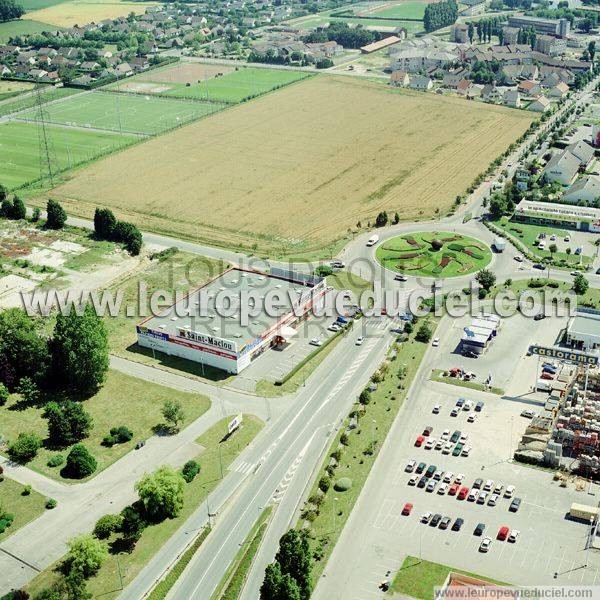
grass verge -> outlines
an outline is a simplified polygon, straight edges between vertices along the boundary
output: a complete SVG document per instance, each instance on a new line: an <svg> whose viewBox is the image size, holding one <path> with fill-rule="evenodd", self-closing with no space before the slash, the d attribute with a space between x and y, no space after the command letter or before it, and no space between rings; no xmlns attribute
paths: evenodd
<svg viewBox="0 0 600 600"><path fill-rule="evenodd" d="M430 378L430 380L457 386L491 393L498 395L504 395L505 392L501 388L495 387L488 388L488 387L480 383L472 381L465 381L449 376L444 376L444 371L440 369L433 369Z"/></svg>
<svg viewBox="0 0 600 600"><path fill-rule="evenodd" d="M237 554L233 562L225 574L218 587L213 594L210 600L237 600L243 588L247 576L267 528L268 524L273 508L272 504L263 511L254 525Z"/></svg>
<svg viewBox="0 0 600 600"><path fill-rule="evenodd" d="M45 506L46 498L37 492L33 490L28 494L24 495L25 486L9 478L5 477L0 482L0 513L4 512L12 514L14 519L11 525L6 528L4 532L0 533L0 541L1 541L13 534L19 529L42 514L45 510Z"/></svg>
<svg viewBox="0 0 600 600"><path fill-rule="evenodd" d="M483 577L479 575L437 563L427 561L411 556L407 556L395 577L390 588L390 593L398 593L424 600L429 600L434 597L434 588L443 585L449 573L453 572L469 576L499 585L505 586L510 584Z"/></svg>
<svg viewBox="0 0 600 600"><path fill-rule="evenodd" d="M368 291L372 289L372 283L348 271L343 270L334 272L332 275L327 276L327 283L339 291L350 290L358 297L365 291Z"/></svg>
<svg viewBox="0 0 600 600"><path fill-rule="evenodd" d="M96 576L88 580L88 588L95 599L112 600L118 597L122 590L119 573L121 573L124 588L132 581L168 540L206 499L208 495L221 483L221 465L224 472L237 456L255 437L263 427L263 421L251 415L243 415L243 426L233 435L226 439L228 416L215 424L195 441L204 448L195 459L201 464L201 471L193 481L185 486L183 508L179 516L145 528L140 539L130 553L112 554L104 563ZM27 590L32 596L49 586L56 577L53 567L48 567L27 586Z"/></svg>
<svg viewBox="0 0 600 600"><path fill-rule="evenodd" d="M389 358L377 372L383 377L366 407L356 404L353 411L358 415L355 428L350 429L351 417L347 418L328 451L297 525L298 529L307 526L314 560L312 572L314 582L318 581L378 455L382 444L392 425L429 344L416 342L412 333L406 342L396 345ZM339 478L350 478L351 487L345 491L333 490L334 484ZM319 484L322 477L327 477L332 485L325 494L321 493ZM331 458L339 451L338 460ZM332 469L332 461L337 464Z"/></svg>

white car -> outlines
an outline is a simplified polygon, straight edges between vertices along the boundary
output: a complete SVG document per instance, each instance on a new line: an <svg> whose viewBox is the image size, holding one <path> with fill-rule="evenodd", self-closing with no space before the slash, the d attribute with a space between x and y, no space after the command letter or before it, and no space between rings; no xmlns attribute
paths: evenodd
<svg viewBox="0 0 600 600"><path fill-rule="evenodd" d="M477 503L480 504L484 504L488 496L488 492L484 491L481 491L477 499Z"/></svg>
<svg viewBox="0 0 600 600"><path fill-rule="evenodd" d="M327 329L330 331L335 332L339 331L341 327L336 323L332 323Z"/></svg>
<svg viewBox="0 0 600 600"><path fill-rule="evenodd" d="M430 437L425 444L425 449L432 449L435 445L437 440L434 438Z"/></svg>
<svg viewBox="0 0 600 600"><path fill-rule="evenodd" d="M355 344L357 346L361 346L363 344L364 338L361 336L356 339Z"/></svg>
<svg viewBox="0 0 600 600"><path fill-rule="evenodd" d="M441 409L441 405L437 404L433 406L432 413L435 414L439 414Z"/></svg>
<svg viewBox="0 0 600 600"><path fill-rule="evenodd" d="M529 409L524 409L520 414L520 416L530 419L536 418L537 414L535 411Z"/></svg>
<svg viewBox="0 0 600 600"><path fill-rule="evenodd" d="M483 487L483 489L487 491L491 491L493 489L494 485L494 481L490 479L487 479Z"/></svg>
<svg viewBox="0 0 600 600"><path fill-rule="evenodd" d="M465 445L462 450L461 452L461 456L465 457L469 456L471 450L471 446L467 445Z"/></svg>
<svg viewBox="0 0 600 600"><path fill-rule="evenodd" d="M444 482L448 483L452 482L452 478L454 477L453 473L449 471L445 472L443 479Z"/></svg>
<svg viewBox="0 0 600 600"><path fill-rule="evenodd" d="M440 450L443 448L444 444L444 440L440 439L436 442L435 447L436 450Z"/></svg>
<svg viewBox="0 0 600 600"><path fill-rule="evenodd" d="M415 486L417 483L420 477L418 474L413 474L409 479L408 481L408 485Z"/></svg>
<svg viewBox="0 0 600 600"><path fill-rule="evenodd" d="M468 435L467 433L462 433L459 439L459 442L463 444L467 441L469 436Z"/></svg>
<svg viewBox="0 0 600 600"><path fill-rule="evenodd" d="M438 494L441 495L445 494L447 492L448 488L449 487L447 483L441 483L437 491Z"/></svg>
<svg viewBox="0 0 600 600"><path fill-rule="evenodd" d="M515 486L513 485L508 485L504 493L504 497L507 498L511 498L513 495L515 491Z"/></svg>
<svg viewBox="0 0 600 600"><path fill-rule="evenodd" d="M565 235L564 242L568 242L566 243L570 242L571 239L569 235L567 235L566 237Z"/></svg>
<svg viewBox="0 0 600 600"><path fill-rule="evenodd" d="M450 442L447 442L444 447L442 451L442 454L450 454L454 446L454 444Z"/></svg>
<svg viewBox="0 0 600 600"><path fill-rule="evenodd" d="M514 529L512 530L511 530L509 535L508 537L508 541L513 543L517 543L516 542L520 534L520 531L515 529Z"/></svg>
<svg viewBox="0 0 600 600"><path fill-rule="evenodd" d="M427 483L426 490L428 492L433 492L437 484L438 483L434 480L432 479Z"/></svg>
<svg viewBox="0 0 600 600"><path fill-rule="evenodd" d="M479 495L479 491L475 489L471 489L471 491L470 491L467 499L472 502L476 501Z"/></svg>
<svg viewBox="0 0 600 600"><path fill-rule="evenodd" d="M463 481L465 477L465 475L461 473L460 473L458 474L457 474L454 480L455 483L461 484Z"/></svg>
<svg viewBox="0 0 600 600"><path fill-rule="evenodd" d="M499 498L499 495L494 493L494 494L491 495L488 501L488 506L492 506L492 507L496 505Z"/></svg>
<svg viewBox="0 0 600 600"><path fill-rule="evenodd" d="M441 338L437 337L433 339L432 344L433 347L438 347L439 345L440 339Z"/></svg>
<svg viewBox="0 0 600 600"><path fill-rule="evenodd" d="M550 237L550 241L556 241L557 238L555 234L552 234Z"/></svg>
<svg viewBox="0 0 600 600"><path fill-rule="evenodd" d="M465 411L470 411L473 405L471 401L466 401L463 406L462 410Z"/></svg>
<svg viewBox="0 0 600 600"><path fill-rule="evenodd" d="M503 487L504 487L502 483L499 482L495 484L494 490L494 494L499 495L502 493Z"/></svg>
<svg viewBox="0 0 600 600"><path fill-rule="evenodd" d="M319 346L323 345L321 340L317 338L314 338L309 341L310 345Z"/></svg>
<svg viewBox="0 0 600 600"><path fill-rule="evenodd" d="M416 465L416 461L414 460L410 460L407 464L405 468L405 472L413 473L411 472L413 472Z"/></svg>
<svg viewBox="0 0 600 600"><path fill-rule="evenodd" d="M448 440L450 436L450 430L445 428L441 435L441 439L446 440Z"/></svg>
<svg viewBox="0 0 600 600"><path fill-rule="evenodd" d="M430 520L432 516L432 513L430 512L425 512L421 517L421 522L424 523L428 523Z"/></svg>
<svg viewBox="0 0 600 600"><path fill-rule="evenodd" d="M479 551L484 553L488 551L491 546L492 541L489 537L485 537L481 542L479 547Z"/></svg>
<svg viewBox="0 0 600 600"><path fill-rule="evenodd" d="M474 423L476 419L476 415L475 413L471 413L467 418L467 422L470 423Z"/></svg>
<svg viewBox="0 0 600 600"><path fill-rule="evenodd" d="M524 259L523 258L521 255L516 255L514 258L515 261L519 262L523 262Z"/></svg>

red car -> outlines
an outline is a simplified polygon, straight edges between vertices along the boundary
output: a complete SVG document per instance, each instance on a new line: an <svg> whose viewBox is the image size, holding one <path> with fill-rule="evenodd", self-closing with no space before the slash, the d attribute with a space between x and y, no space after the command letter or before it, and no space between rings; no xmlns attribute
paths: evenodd
<svg viewBox="0 0 600 600"><path fill-rule="evenodd" d="M422 435L425 436L430 436L433 430L433 427L431 426L427 426L423 431Z"/></svg>
<svg viewBox="0 0 600 600"><path fill-rule="evenodd" d="M408 516L411 512L413 507L413 504L411 503L406 503L403 508L402 511L402 515Z"/></svg>
<svg viewBox="0 0 600 600"><path fill-rule="evenodd" d="M421 447L424 441L424 436L420 435L416 438L415 444L413 444L417 447Z"/></svg>
<svg viewBox="0 0 600 600"><path fill-rule="evenodd" d="M499 530L497 535L497 539L501 541L503 541L507 539L509 532L509 528L506 526L502 526Z"/></svg>
<svg viewBox="0 0 600 600"><path fill-rule="evenodd" d="M545 372L543 372L540 377L545 380L553 380L554 378L554 377L551 373Z"/></svg>
<svg viewBox="0 0 600 600"><path fill-rule="evenodd" d="M461 488L456 499L463 500L468 496L470 489L467 487L466 486Z"/></svg>
<svg viewBox="0 0 600 600"><path fill-rule="evenodd" d="M457 493L460 487L458 483L455 483L451 485L448 491L448 495L453 496L455 496Z"/></svg>

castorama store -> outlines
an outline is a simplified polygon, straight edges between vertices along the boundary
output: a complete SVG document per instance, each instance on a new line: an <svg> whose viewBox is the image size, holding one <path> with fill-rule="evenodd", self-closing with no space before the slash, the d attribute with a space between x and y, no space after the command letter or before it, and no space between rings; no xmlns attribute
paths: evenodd
<svg viewBox="0 0 600 600"><path fill-rule="evenodd" d="M190 360L235 374L239 373L268 348L277 344L285 343L295 335L297 326L309 316L311 309L323 306L327 289L324 278L282 269L271 268L270 273L240 268L231 268L201 287L191 292L158 315L149 318L136 326L139 345L153 351ZM249 296L263 300L266 296L280 298L277 314L268 314L264 310L245 323L241 316L247 307L242 307L240 301Z"/></svg>

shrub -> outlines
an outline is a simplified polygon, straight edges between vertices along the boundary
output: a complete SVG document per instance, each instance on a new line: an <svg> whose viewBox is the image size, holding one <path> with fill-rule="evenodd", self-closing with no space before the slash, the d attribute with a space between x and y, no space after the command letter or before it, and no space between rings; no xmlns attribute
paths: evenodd
<svg viewBox="0 0 600 600"><path fill-rule="evenodd" d="M46 509L52 509L56 507L57 505L57 501L53 498L48 498L45 505Z"/></svg>
<svg viewBox="0 0 600 600"><path fill-rule="evenodd" d="M343 477L338 480L334 485L334 490L340 492L344 491L348 491L352 486L352 481L351 479L347 477Z"/></svg>
<svg viewBox="0 0 600 600"><path fill-rule="evenodd" d="M103 438L102 444L110 447L116 444L125 443L129 441L133 438L133 433L130 429L125 426L120 426L118 427L111 428L110 433Z"/></svg>
<svg viewBox="0 0 600 600"><path fill-rule="evenodd" d="M182 471L182 475L186 482L189 483L197 476L200 471L200 466L198 462L194 460L188 460L184 465Z"/></svg>
<svg viewBox="0 0 600 600"><path fill-rule="evenodd" d="M331 453L331 458L332 458L338 463L340 463L342 455L341 451L338 449Z"/></svg>
<svg viewBox="0 0 600 600"><path fill-rule="evenodd" d="M331 484L330 479L329 477L323 476L319 481L318 487L323 493L327 493L329 489Z"/></svg>
<svg viewBox="0 0 600 600"><path fill-rule="evenodd" d="M6 386L2 383L0 383L0 406L3 406L7 401L9 396L9 392Z"/></svg>
<svg viewBox="0 0 600 600"><path fill-rule="evenodd" d="M365 388L361 393L359 397L359 403L365 406L369 404L371 400L371 394L369 390Z"/></svg>
<svg viewBox="0 0 600 600"><path fill-rule="evenodd" d="M67 217L66 213L60 204L53 199L49 199L47 203L47 216L46 227L50 229L62 229L66 223Z"/></svg>
<svg viewBox="0 0 600 600"><path fill-rule="evenodd" d="M94 536L99 539L107 539L113 532L117 532L121 528L123 521L122 515L118 514L109 514L101 517L97 521L93 531Z"/></svg>
<svg viewBox="0 0 600 600"><path fill-rule="evenodd" d="M75 444L71 449L67 457L63 475L70 478L79 479L89 476L97 469L97 461L89 452L83 444Z"/></svg>
<svg viewBox="0 0 600 600"><path fill-rule="evenodd" d="M344 445L344 446L348 446L349 442L349 440L348 436L345 432L341 434L340 439L340 443Z"/></svg>
<svg viewBox="0 0 600 600"><path fill-rule="evenodd" d="M0 513L0 534L4 532L12 523L14 519L13 515L9 513Z"/></svg>
<svg viewBox="0 0 600 600"><path fill-rule="evenodd" d="M319 265L314 271L315 275L319 276L320 277L325 277L331 275L332 275L333 271L331 267L327 265Z"/></svg>
<svg viewBox="0 0 600 600"><path fill-rule="evenodd" d="M31 433L20 433L15 441L9 445L8 453L11 459L20 463L27 463L35 457L42 444L41 438L35 434Z"/></svg>
<svg viewBox="0 0 600 600"><path fill-rule="evenodd" d="M25 485L21 493L22 496L29 496L31 493L32 489L31 485Z"/></svg>
<svg viewBox="0 0 600 600"><path fill-rule="evenodd" d="M57 467L63 464L65 459L63 455L61 454L54 454L47 462L47 466L50 467Z"/></svg>

